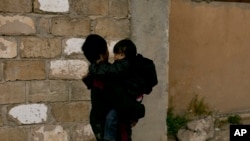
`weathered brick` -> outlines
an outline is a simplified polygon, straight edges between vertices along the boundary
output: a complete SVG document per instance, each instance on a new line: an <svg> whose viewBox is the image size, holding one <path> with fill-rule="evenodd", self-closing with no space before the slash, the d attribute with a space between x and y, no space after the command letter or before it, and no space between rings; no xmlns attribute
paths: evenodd
<svg viewBox="0 0 250 141"><path fill-rule="evenodd" d="M90 20L85 18L77 18L61 17L57 17L52 19L52 34L57 35L69 35L74 36L81 35L85 36L89 34L90 32Z"/></svg>
<svg viewBox="0 0 250 141"><path fill-rule="evenodd" d="M45 11L50 12L68 12L69 10L69 1L67 0L52 0L54 1L50 0L35 0L34 4L34 8L35 12Z"/></svg>
<svg viewBox="0 0 250 141"><path fill-rule="evenodd" d="M0 114L0 127L4 125L4 120L2 114ZM0 105L0 110L2 110L2 107Z"/></svg>
<svg viewBox="0 0 250 141"><path fill-rule="evenodd" d="M45 62L43 61L6 61L4 66L4 70L5 80L12 80L10 81L17 80L32 80L36 79L40 80L41 79L45 79L46 77Z"/></svg>
<svg viewBox="0 0 250 141"><path fill-rule="evenodd" d="M72 82L71 91L71 100L77 100L75 101L80 100L90 100L90 92L82 81L74 81Z"/></svg>
<svg viewBox="0 0 250 141"><path fill-rule="evenodd" d="M63 128L62 126L58 125L43 125L45 126L36 127L31 129L32 136L31 140L34 141L69 141L69 132L64 129Z"/></svg>
<svg viewBox="0 0 250 141"><path fill-rule="evenodd" d="M82 77L83 76L87 74L88 70L88 63L86 61L80 60L54 60L56 61L51 61L50 65L50 69L49 78L53 78L68 79L81 79Z"/></svg>
<svg viewBox="0 0 250 141"><path fill-rule="evenodd" d="M4 104L17 103L21 103L25 102L25 83L23 82L8 82L4 83L0 83L0 93L1 91L0 98L0 104Z"/></svg>
<svg viewBox="0 0 250 141"><path fill-rule="evenodd" d="M3 64L4 63L0 62L0 81L4 80L3 79Z"/></svg>
<svg viewBox="0 0 250 141"><path fill-rule="evenodd" d="M68 81L52 80L50 81L35 81L31 82L28 84L29 88L29 92L28 99L30 102L42 102L40 101L47 102L64 101L68 101L69 99L69 94L70 84Z"/></svg>
<svg viewBox="0 0 250 141"><path fill-rule="evenodd" d="M24 104L20 105L13 107L9 110L9 116L13 118L18 123L24 124L28 124L43 123L47 121L47 119L48 107L44 104Z"/></svg>
<svg viewBox="0 0 250 141"><path fill-rule="evenodd" d="M0 62L0 81L3 80L3 64L4 63Z"/></svg>
<svg viewBox="0 0 250 141"><path fill-rule="evenodd" d="M6 128L2 127L1 129L0 127L0 140L3 141L28 141L28 129L26 128L21 128L17 127L13 128Z"/></svg>
<svg viewBox="0 0 250 141"><path fill-rule="evenodd" d="M21 45L20 49L21 53L21 57L30 58L35 58L39 57L44 58L53 58L59 56L61 53L61 40L58 38L42 38L30 37L28 38L22 38L21 41Z"/></svg>
<svg viewBox="0 0 250 141"><path fill-rule="evenodd" d="M64 56L66 56L68 58L84 58L83 53L81 49L81 47L83 44L85 40L86 39L78 38L71 38L63 40L63 52Z"/></svg>
<svg viewBox="0 0 250 141"><path fill-rule="evenodd" d="M119 19L119 20L112 18L98 18L96 22L95 31L96 33L108 38L124 38L129 37L130 30L129 27L129 20L127 19Z"/></svg>
<svg viewBox="0 0 250 141"><path fill-rule="evenodd" d="M0 9L0 11L7 12L31 12L32 10L32 0L1 0Z"/></svg>
<svg viewBox="0 0 250 141"><path fill-rule="evenodd" d="M17 56L17 41L14 39L16 38L0 37L0 58L13 58Z"/></svg>
<svg viewBox="0 0 250 141"><path fill-rule="evenodd" d="M38 21L37 24L37 33L41 35L45 35L43 36L50 34L51 30L51 18L48 17L47 19L44 15L44 17L41 17L41 18L36 21Z"/></svg>
<svg viewBox="0 0 250 141"><path fill-rule="evenodd" d="M80 124L76 125L73 129L73 138L72 136L73 141L96 141L94 134L90 125L91 124Z"/></svg>
<svg viewBox="0 0 250 141"><path fill-rule="evenodd" d="M4 123L3 122L2 116L0 114L0 127L3 126Z"/></svg>
<svg viewBox="0 0 250 141"><path fill-rule="evenodd" d="M110 13L111 16L118 17L127 17L129 12L128 4L128 0L118 0L120 1L115 0L111 0Z"/></svg>
<svg viewBox="0 0 250 141"><path fill-rule="evenodd" d="M4 80L3 79L3 74L2 65L0 61L0 81Z"/></svg>
<svg viewBox="0 0 250 141"><path fill-rule="evenodd" d="M35 33L36 31L34 21L30 17L20 16L19 15L15 16L1 16L0 14L0 34L16 34L14 35L24 34L26 35Z"/></svg>
<svg viewBox="0 0 250 141"><path fill-rule="evenodd" d="M89 15L94 16L103 16L108 15L109 5L109 0L73 0L73 9L79 14Z"/></svg>
<svg viewBox="0 0 250 141"><path fill-rule="evenodd" d="M114 60L114 56L113 49L115 45L119 40L114 41L116 40L109 40L107 41L108 45L109 57L109 62L113 62Z"/></svg>
<svg viewBox="0 0 250 141"><path fill-rule="evenodd" d="M58 123L59 122L75 122L88 121L89 116L90 106L89 102L75 102L73 103L57 103L50 105L52 106L51 109L52 114Z"/></svg>

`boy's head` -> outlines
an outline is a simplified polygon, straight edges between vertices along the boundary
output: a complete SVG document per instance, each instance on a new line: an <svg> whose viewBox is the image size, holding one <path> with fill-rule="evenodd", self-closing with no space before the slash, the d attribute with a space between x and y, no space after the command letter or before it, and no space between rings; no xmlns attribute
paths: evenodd
<svg viewBox="0 0 250 141"><path fill-rule="evenodd" d="M87 58L90 63L94 63L98 60L99 60L101 55L105 56L106 54L108 58L108 56L107 51L108 53L107 43L104 38L96 34L90 34L86 39L83 45L82 46L82 50L86 58Z"/></svg>
<svg viewBox="0 0 250 141"><path fill-rule="evenodd" d="M129 39L125 39L121 40L115 44L113 51L115 58L115 60L126 58L124 59L132 59L136 56L137 52L135 44Z"/></svg>

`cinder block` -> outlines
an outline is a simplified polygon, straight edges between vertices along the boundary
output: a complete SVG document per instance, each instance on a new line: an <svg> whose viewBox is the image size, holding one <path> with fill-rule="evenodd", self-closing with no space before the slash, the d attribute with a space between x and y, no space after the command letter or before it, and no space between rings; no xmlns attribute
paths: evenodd
<svg viewBox="0 0 250 141"><path fill-rule="evenodd" d="M49 78L52 79L80 79L85 75L87 74L88 70L88 63L86 61L80 60L55 60L50 62L50 71Z"/></svg>
<svg viewBox="0 0 250 141"><path fill-rule="evenodd" d="M3 79L3 64L0 60L0 81L4 80Z"/></svg>
<svg viewBox="0 0 250 141"><path fill-rule="evenodd" d="M128 5L129 7L128 2L128 0L118 0L120 1L115 0L111 0L110 4L111 2L111 4L109 12L112 17L128 17L129 12L129 8Z"/></svg>
<svg viewBox="0 0 250 141"><path fill-rule="evenodd" d="M22 104L24 105L19 105L11 108L9 111L9 115L17 121L17 123L26 124L30 124L43 123L47 121L48 114L47 116L48 111L48 107L44 104Z"/></svg>
<svg viewBox="0 0 250 141"><path fill-rule="evenodd" d="M48 81L33 81L29 83L28 84L28 91L29 89L28 96L28 100L31 102L53 102L64 101L68 101L69 99L70 83L69 81L55 80L52 80Z"/></svg>
<svg viewBox="0 0 250 141"><path fill-rule="evenodd" d="M67 0L35 0L34 5L35 12L45 11L46 12L68 12L69 10L69 1Z"/></svg>
<svg viewBox="0 0 250 141"><path fill-rule="evenodd" d="M68 38L70 39L65 39L63 42L63 51L64 55L69 56L78 54L83 55L82 49L81 48L85 40L86 39L78 38Z"/></svg>
<svg viewBox="0 0 250 141"><path fill-rule="evenodd" d="M104 16L108 15L109 9L109 0L72 0L73 9L77 12L76 13L83 15L98 16Z"/></svg>
<svg viewBox="0 0 250 141"><path fill-rule="evenodd" d="M0 140L3 141L28 141L28 133L29 129L28 128L20 127L2 127L4 128L0 128Z"/></svg>
<svg viewBox="0 0 250 141"><path fill-rule="evenodd" d="M55 103L51 105L51 110L52 114L57 122L80 122L87 121L89 117L90 107L90 106L89 102L84 101L86 102L82 102L64 103Z"/></svg>
<svg viewBox="0 0 250 141"><path fill-rule="evenodd" d="M109 61L112 62L114 61L114 55L113 51L115 44L120 40L113 41L115 40L108 40L107 44L108 43L109 58Z"/></svg>
<svg viewBox="0 0 250 141"><path fill-rule="evenodd" d="M13 58L17 56L17 42L15 38L7 37L0 37L0 58Z"/></svg>
<svg viewBox="0 0 250 141"><path fill-rule="evenodd" d="M96 139L93 132L90 124L78 124L73 128L72 133L73 131L73 136L72 140L75 141L82 141L83 139L87 141L95 141Z"/></svg>
<svg viewBox="0 0 250 141"><path fill-rule="evenodd" d="M21 57L28 58L54 58L60 55L61 55L61 39L59 38L42 38L32 37L28 37L26 38L21 38L21 44L20 51Z"/></svg>
<svg viewBox="0 0 250 141"><path fill-rule="evenodd" d="M0 114L0 127L4 125L4 122L2 114ZM0 106L0 108L1 108L1 107Z"/></svg>
<svg viewBox="0 0 250 141"><path fill-rule="evenodd" d="M128 19L123 19L105 18L99 18L96 20L96 24L94 29L96 33L102 35L103 37L107 37L109 39L118 39L125 38L129 37L130 30L129 21Z"/></svg>
<svg viewBox="0 0 250 141"><path fill-rule="evenodd" d="M46 77L45 62L43 61L6 61L4 67L5 80L9 81L22 80L38 80L45 79Z"/></svg>
<svg viewBox="0 0 250 141"><path fill-rule="evenodd" d="M72 36L76 36L80 35L85 36L89 34L90 32L90 20L85 18L77 18L61 17L57 17L52 19L52 34L57 35L68 36L66 35Z"/></svg>
<svg viewBox="0 0 250 141"><path fill-rule="evenodd" d="M67 130L63 129L64 128L60 125L43 125L43 126L32 128L31 133L32 131L32 139L30 140L35 141L69 141L69 134Z"/></svg>
<svg viewBox="0 0 250 141"><path fill-rule="evenodd" d="M12 35L12 34L16 35L25 34L25 35L34 34L36 32L35 25L35 24L32 18L25 16L18 16L20 15L14 16L4 16L0 15L0 34L5 34Z"/></svg>
<svg viewBox="0 0 250 141"><path fill-rule="evenodd" d="M18 12L22 13L27 12L31 12L32 10L32 0L1 0L0 9L0 11L7 12L14 12L12 13Z"/></svg>
<svg viewBox="0 0 250 141"><path fill-rule="evenodd" d="M84 83L81 81L73 81L71 87L71 101L86 100L90 100L90 90L88 90Z"/></svg>
<svg viewBox="0 0 250 141"><path fill-rule="evenodd" d="M37 34L39 34L43 36L48 36L51 32L51 18L49 17L41 17L41 18L37 20L37 26L36 24L37 28Z"/></svg>
<svg viewBox="0 0 250 141"><path fill-rule="evenodd" d="M0 83L0 91L1 93L0 104L4 104L19 103L24 103L25 101L25 82L8 82L4 83Z"/></svg>

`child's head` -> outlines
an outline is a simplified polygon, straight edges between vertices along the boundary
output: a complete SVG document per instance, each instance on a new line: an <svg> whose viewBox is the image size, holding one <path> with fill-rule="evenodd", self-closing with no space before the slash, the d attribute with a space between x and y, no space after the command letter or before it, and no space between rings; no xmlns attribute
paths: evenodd
<svg viewBox="0 0 250 141"><path fill-rule="evenodd" d="M82 50L85 56L88 60L90 63L94 63L98 60L99 60L101 56L106 56L107 58L104 59L106 59L108 58L108 52L107 43L104 38L96 34L92 34L88 36L85 41L83 45L82 46Z"/></svg>
<svg viewBox="0 0 250 141"><path fill-rule="evenodd" d="M114 55L114 58L115 60L124 59L124 58L129 60L134 58L136 56L137 52L135 44L129 39L124 39L122 40L121 40L115 44L113 51Z"/></svg>

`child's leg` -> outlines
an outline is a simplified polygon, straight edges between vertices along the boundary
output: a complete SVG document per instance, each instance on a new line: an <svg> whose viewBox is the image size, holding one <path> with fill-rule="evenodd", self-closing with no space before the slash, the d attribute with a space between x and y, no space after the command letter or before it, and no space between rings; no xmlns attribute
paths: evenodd
<svg viewBox="0 0 250 141"><path fill-rule="evenodd" d="M115 140L117 136L117 130L118 120L117 111L113 109L108 113L108 114L106 118L105 126L104 131L104 139L107 140Z"/></svg>
<svg viewBox="0 0 250 141"><path fill-rule="evenodd" d="M119 121L118 126L119 131L118 129L119 134L118 132L118 136L117 140L122 141L132 141L131 137L132 133L132 128L131 130L130 122L126 120L121 120L123 121Z"/></svg>

